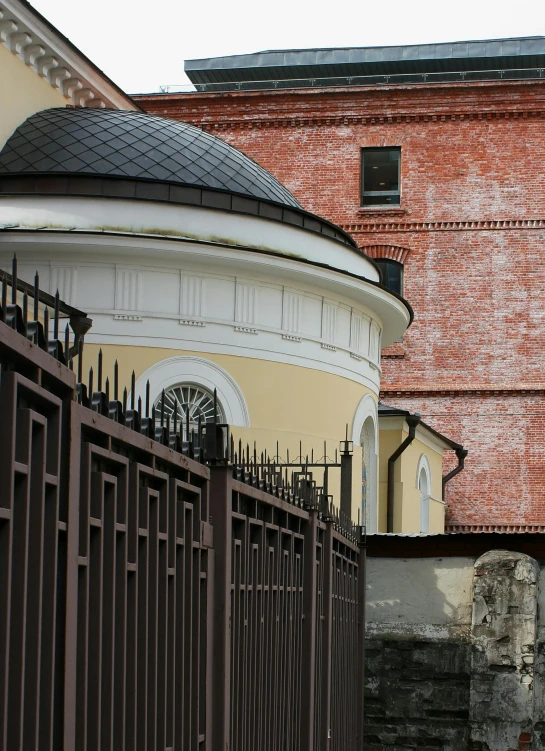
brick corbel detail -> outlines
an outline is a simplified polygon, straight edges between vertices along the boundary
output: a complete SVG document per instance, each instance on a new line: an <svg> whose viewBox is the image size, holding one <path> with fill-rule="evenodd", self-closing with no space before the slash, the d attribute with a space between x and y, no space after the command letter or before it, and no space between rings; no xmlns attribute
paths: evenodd
<svg viewBox="0 0 545 751"><path fill-rule="evenodd" d="M406 260L411 251L407 248L391 245L373 245L360 247L360 250L367 255L374 259L389 259L397 262L403 264Z"/></svg>

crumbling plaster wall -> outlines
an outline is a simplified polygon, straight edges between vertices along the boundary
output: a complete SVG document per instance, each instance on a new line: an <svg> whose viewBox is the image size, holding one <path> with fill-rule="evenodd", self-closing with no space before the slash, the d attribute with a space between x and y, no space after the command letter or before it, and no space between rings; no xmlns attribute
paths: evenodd
<svg viewBox="0 0 545 751"><path fill-rule="evenodd" d="M545 751L545 574L534 559L522 553L492 551L480 557L418 558L368 558L367 578L366 741L369 751L399 751L412 748L456 751Z"/></svg>

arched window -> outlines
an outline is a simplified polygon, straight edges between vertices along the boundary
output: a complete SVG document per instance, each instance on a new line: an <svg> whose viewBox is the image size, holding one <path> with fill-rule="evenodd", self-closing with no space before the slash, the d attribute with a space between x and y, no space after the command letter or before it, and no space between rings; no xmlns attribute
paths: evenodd
<svg viewBox="0 0 545 751"><path fill-rule="evenodd" d="M373 532L377 531L376 477L376 458L375 435L375 426L372 417L368 417L365 421L362 429L360 442L362 447L362 519L368 531Z"/></svg>
<svg viewBox="0 0 545 751"><path fill-rule="evenodd" d="M431 473L428 460L426 456L422 455L419 461L417 473L417 487L420 492L420 530L423 534L429 532L430 501L431 493Z"/></svg>
<svg viewBox="0 0 545 751"><path fill-rule="evenodd" d="M400 295L403 295L403 264L388 258L376 258L375 261L380 270L382 278L382 284L390 290Z"/></svg>
<svg viewBox="0 0 545 751"><path fill-rule="evenodd" d="M218 398L214 401L214 394L209 390L199 385L191 383L181 383L164 390L164 408L163 404L163 395L158 396L155 403L156 417L157 424L166 424L167 417L172 427L175 421L178 426L184 424L184 433L187 433L187 422L189 418L189 431L197 430L199 423L213 422L215 414L218 423L225 422L224 410Z"/></svg>
<svg viewBox="0 0 545 751"><path fill-rule="evenodd" d="M241 390L230 374L214 362L195 356L175 356L156 363L146 370L136 381L136 400L140 396L144 401L146 397L146 385L148 381L151 397L156 408L160 408L163 388L165 392L165 413L167 409L167 400L170 404L171 420L175 406L179 415L182 408L190 406L190 421L198 422L199 412L202 420L212 418L214 389L217 389L217 400L219 415L222 421L234 426L249 427L250 423L248 408Z"/></svg>

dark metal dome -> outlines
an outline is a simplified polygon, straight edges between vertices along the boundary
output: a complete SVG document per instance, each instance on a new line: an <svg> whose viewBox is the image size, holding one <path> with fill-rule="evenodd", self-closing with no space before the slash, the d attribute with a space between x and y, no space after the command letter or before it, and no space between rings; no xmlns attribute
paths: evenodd
<svg viewBox="0 0 545 751"><path fill-rule="evenodd" d="M229 144L186 123L139 112L102 109L72 109L56 108L39 112L28 118L11 136L0 153L0 175L67 174L126 178L204 187L236 193L297 208L301 206L285 187L263 168Z"/></svg>

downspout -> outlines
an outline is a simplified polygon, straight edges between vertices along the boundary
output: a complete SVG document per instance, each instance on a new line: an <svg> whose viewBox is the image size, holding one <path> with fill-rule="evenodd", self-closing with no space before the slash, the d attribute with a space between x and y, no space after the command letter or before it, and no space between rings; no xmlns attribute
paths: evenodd
<svg viewBox="0 0 545 751"><path fill-rule="evenodd" d="M396 450L388 459L387 490L387 532L392 534L394 523L394 478L395 462L414 440L416 433L416 429L421 419L419 413L406 415L405 419L409 427L409 433L407 437Z"/></svg>
<svg viewBox="0 0 545 751"><path fill-rule="evenodd" d="M445 475L442 479L442 498L444 502L445 491L445 487L448 482L457 474L464 469L465 459L469 451L461 447L456 449L456 455L458 459L458 464L452 471Z"/></svg>

